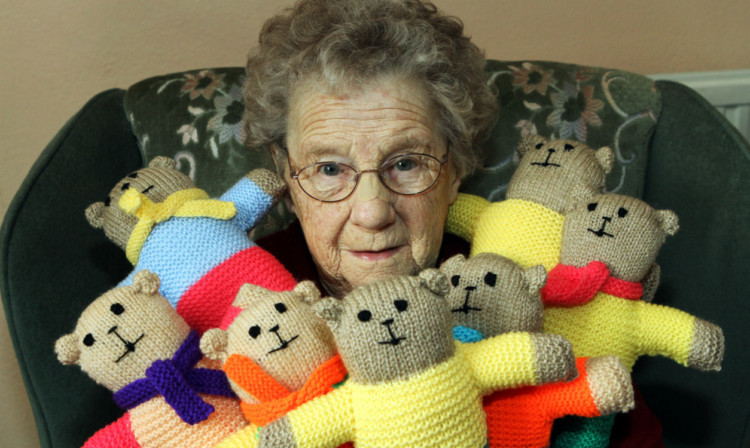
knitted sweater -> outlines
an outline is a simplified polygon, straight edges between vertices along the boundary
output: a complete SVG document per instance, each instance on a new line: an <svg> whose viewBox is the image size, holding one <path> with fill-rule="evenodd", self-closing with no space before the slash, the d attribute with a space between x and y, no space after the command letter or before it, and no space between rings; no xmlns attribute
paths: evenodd
<svg viewBox="0 0 750 448"><path fill-rule="evenodd" d="M220 219L208 217L173 217L154 226L143 244L133 271L118 286L131 285L134 273L145 269L158 274L161 280L160 293L167 298L191 327L201 332L214 327L226 327L231 320L223 322L240 286L246 282L278 291L292 289L295 284L293 277L271 254L259 247L246 234L265 214L273 204L272 198L245 176L221 197L221 201L234 203L236 214L230 219Z"/></svg>
<svg viewBox="0 0 750 448"><path fill-rule="evenodd" d="M559 334L571 341L576 356L594 357L608 355L618 356L629 371L641 355L660 355L668 357L683 365L687 365L694 334L695 317L685 312L670 307L648 303L640 300L628 300L600 292L587 304L574 307L545 307L544 331L548 333Z"/></svg>
<svg viewBox="0 0 750 448"><path fill-rule="evenodd" d="M562 237L563 215L534 202L517 199L510 199L498 202L490 202L478 196L461 193L450 208L446 224L446 231L453 233L471 242L471 256L485 252L496 253L510 259L525 268L541 264L548 271L558 264Z"/></svg>
<svg viewBox="0 0 750 448"><path fill-rule="evenodd" d="M445 447L480 448L486 446L487 428L481 397L497 390L538 383L533 344L529 333L510 333L473 344L456 343L456 353L452 358L407 379L372 385L357 383L351 380L332 392L307 403L287 414L298 448L335 447L346 441L354 441L358 448L407 447L416 448L441 446Z"/></svg>

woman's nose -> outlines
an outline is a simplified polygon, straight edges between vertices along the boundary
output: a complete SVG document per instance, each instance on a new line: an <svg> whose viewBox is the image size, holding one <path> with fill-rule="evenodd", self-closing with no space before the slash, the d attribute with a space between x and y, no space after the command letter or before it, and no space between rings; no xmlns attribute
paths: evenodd
<svg viewBox="0 0 750 448"><path fill-rule="evenodd" d="M395 209L392 204L394 193L387 189L380 181L376 173L363 173L355 190L350 199L352 202L352 210L351 219L356 225L370 229L380 229L386 227L394 222L396 217Z"/></svg>

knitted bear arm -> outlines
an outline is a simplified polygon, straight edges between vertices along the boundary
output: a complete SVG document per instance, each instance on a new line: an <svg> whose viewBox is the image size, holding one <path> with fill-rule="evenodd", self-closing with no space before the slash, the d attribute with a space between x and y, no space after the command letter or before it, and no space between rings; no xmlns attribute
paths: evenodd
<svg viewBox="0 0 750 448"><path fill-rule="evenodd" d="M85 442L82 448L141 448L132 431L129 414L126 413L116 421L100 429Z"/></svg>
<svg viewBox="0 0 750 448"><path fill-rule="evenodd" d="M695 317L683 311L671 307L643 302L639 302L639 331L637 332L639 355L659 356L665 356L684 366L688 366L688 360L695 333Z"/></svg>
<svg viewBox="0 0 750 448"><path fill-rule="evenodd" d="M275 203L275 199L267 193L257 184L247 177L243 177L233 186L220 197L220 200L230 202L234 204L237 210L237 214L233 220L245 231L249 230L256 226L261 219L265 216Z"/></svg>
<svg viewBox="0 0 750 448"><path fill-rule="evenodd" d="M479 196L463 193L459 193L455 202L450 206L447 217L445 230L462 238L467 241L471 242L473 238L475 228L481 214L491 203L485 199Z"/></svg>
<svg viewBox="0 0 750 448"><path fill-rule="evenodd" d="M536 385L540 383L537 359L532 334L521 332L513 332L503 334L472 344L457 343L457 352L465 358L483 396L493 391L529 385Z"/></svg>

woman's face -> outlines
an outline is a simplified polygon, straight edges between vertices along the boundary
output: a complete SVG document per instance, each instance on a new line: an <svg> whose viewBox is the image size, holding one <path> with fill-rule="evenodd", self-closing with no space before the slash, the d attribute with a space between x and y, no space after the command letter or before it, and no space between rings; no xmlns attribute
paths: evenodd
<svg viewBox="0 0 750 448"><path fill-rule="evenodd" d="M287 160L277 160L284 169L293 209L299 219L308 245L322 280L332 295L340 297L355 288L371 281L396 274L415 274L421 269L435 266L442 239L445 219L449 205L455 200L460 180L449 158L434 186L421 195L403 196L389 190L380 182L376 173L363 173L354 192L343 201L332 203L320 202L307 195L289 175L289 166ZM358 170L376 169L389 157L406 152L425 153L442 160L447 150L445 138L440 132L430 99L419 85L408 80L385 78L361 88L328 93L309 83L303 88L297 88L291 102L287 139L288 151L292 169L296 171L315 162L328 161L344 163Z"/></svg>

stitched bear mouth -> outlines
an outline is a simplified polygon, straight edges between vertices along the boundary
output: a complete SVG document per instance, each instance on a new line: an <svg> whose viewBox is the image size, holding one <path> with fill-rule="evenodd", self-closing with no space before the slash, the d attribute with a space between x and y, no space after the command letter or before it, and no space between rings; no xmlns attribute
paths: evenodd
<svg viewBox="0 0 750 448"><path fill-rule="evenodd" d="M277 348L270 350L267 354L269 355L284 349L288 348L290 344L298 338L298 335L296 335L291 338L287 340L285 340L278 334L279 326L277 325L270 329L271 333L272 332L276 335L279 340L280 344Z"/></svg>
<svg viewBox="0 0 750 448"><path fill-rule="evenodd" d="M393 319L389 319L381 323L385 325L389 333L390 340L377 342L381 345L388 345L395 346L399 345L402 341L406 340L406 337L396 337L391 327L393 323Z"/></svg>
<svg viewBox="0 0 750 448"><path fill-rule="evenodd" d="M146 335L144 333L134 341L129 341L122 337L117 331L118 327L114 325L108 332L108 334L115 334L120 341L125 345L125 352L119 357L115 361L115 363L118 363L124 358L131 353L135 352L136 348L136 344Z"/></svg>
<svg viewBox="0 0 750 448"><path fill-rule="evenodd" d="M466 292L465 300L461 307L450 310L455 313L461 313L468 314L473 311L479 312L483 309L469 306L469 297L472 291L477 287L469 286L465 288Z"/></svg>
<svg viewBox="0 0 750 448"><path fill-rule="evenodd" d="M553 167L560 167L561 165L554 163L550 162L550 159L552 155L555 151L550 149L544 162L533 162L529 165L535 166L548 167L552 166Z"/></svg>
<svg viewBox="0 0 750 448"><path fill-rule="evenodd" d="M603 219L601 227L597 230L591 229L592 228L587 228L588 231L592 233L596 236L599 237L603 237L605 236L614 238L613 234L609 233L604 230L607 224L607 223L611 221L611 218L607 217L603 217Z"/></svg>

